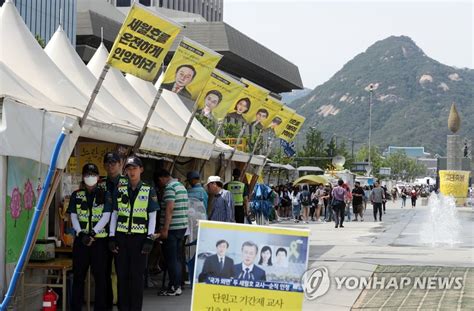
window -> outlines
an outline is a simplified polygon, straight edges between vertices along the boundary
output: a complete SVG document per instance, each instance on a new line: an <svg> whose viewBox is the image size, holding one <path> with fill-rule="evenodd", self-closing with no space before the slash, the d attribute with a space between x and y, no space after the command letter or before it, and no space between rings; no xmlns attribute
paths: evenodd
<svg viewBox="0 0 474 311"><path fill-rule="evenodd" d="M116 2L116 6L119 7L127 7L131 6L131 0L117 0Z"/></svg>
<svg viewBox="0 0 474 311"><path fill-rule="evenodd" d="M151 6L151 0L139 0L139 3L145 6Z"/></svg>

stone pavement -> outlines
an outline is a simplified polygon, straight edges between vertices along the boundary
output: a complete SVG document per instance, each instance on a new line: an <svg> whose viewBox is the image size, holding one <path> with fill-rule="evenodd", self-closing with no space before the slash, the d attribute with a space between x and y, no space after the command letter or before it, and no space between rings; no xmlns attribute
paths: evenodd
<svg viewBox="0 0 474 311"><path fill-rule="evenodd" d="M399 201L394 204L389 202L382 222L373 222L371 205L368 205L364 222L348 222L344 223L345 228L334 228L334 223L324 223L296 224L287 220L276 225L283 227L309 227L311 231L309 260L312 267L326 267L329 271L330 277L369 277L391 268L382 266L419 266L406 268L410 272L423 273L417 270L426 266L435 267L455 267L465 271L467 267L474 267L474 211L470 208L458 208L458 215L460 219L461 239L458 243L452 246L434 247L422 244L419 237L421 224L426 220L429 212L426 206L417 206L414 210L410 207L401 209ZM353 306L358 309L374 308L381 309L380 299L373 299L367 303L373 292L362 293L362 289L349 290L345 289L336 289L336 282L332 281L329 291L323 296L311 301L305 301L303 310L350 310ZM191 295L191 289L187 287L181 297L157 297L155 288L146 290L143 310L178 311L190 309ZM393 291L376 295L385 297L386 294L391 297L393 304L406 294L401 291ZM462 301L468 302L473 298L472 287L465 287L459 306L463 306ZM433 293L425 296L424 301L427 306L434 306L432 297L438 297ZM405 301L406 308L411 308L414 304L411 299ZM453 299L449 293L444 295L448 302ZM453 270L436 268L444 273ZM432 273L435 277L435 272L425 270L426 274ZM451 309L456 309L459 301ZM387 308L395 306L391 303ZM422 305L419 309L427 309Z"/></svg>

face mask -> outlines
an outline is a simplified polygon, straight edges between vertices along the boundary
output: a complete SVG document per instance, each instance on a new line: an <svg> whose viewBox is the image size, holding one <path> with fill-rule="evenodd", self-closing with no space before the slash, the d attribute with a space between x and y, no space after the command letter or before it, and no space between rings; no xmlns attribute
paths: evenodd
<svg viewBox="0 0 474 311"><path fill-rule="evenodd" d="M97 176L88 176L84 177L84 182L87 186L91 187L97 184L98 178Z"/></svg>

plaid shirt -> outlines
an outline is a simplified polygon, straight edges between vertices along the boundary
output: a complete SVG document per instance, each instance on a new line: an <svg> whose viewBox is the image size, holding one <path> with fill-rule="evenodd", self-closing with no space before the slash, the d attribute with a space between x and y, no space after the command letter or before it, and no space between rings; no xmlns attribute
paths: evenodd
<svg viewBox="0 0 474 311"><path fill-rule="evenodd" d="M219 193L214 196L213 200L212 209L210 217L210 220L214 221L229 222L235 222L234 209L234 205L232 195L230 192L222 188Z"/></svg>

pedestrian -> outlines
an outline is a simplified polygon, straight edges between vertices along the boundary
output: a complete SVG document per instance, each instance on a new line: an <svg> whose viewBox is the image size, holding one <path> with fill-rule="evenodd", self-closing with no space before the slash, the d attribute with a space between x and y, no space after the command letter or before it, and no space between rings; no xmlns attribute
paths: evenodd
<svg viewBox="0 0 474 311"><path fill-rule="evenodd" d="M280 215L281 217L286 219L289 220L289 212L291 208L291 201L290 194L288 190L285 186L281 186L280 188L281 190L279 195L280 197L280 206L281 204Z"/></svg>
<svg viewBox="0 0 474 311"><path fill-rule="evenodd" d="M404 186L401 191L401 200L402 198L401 208L406 207L407 192Z"/></svg>
<svg viewBox="0 0 474 311"><path fill-rule="evenodd" d="M320 216L323 209L325 209L324 202L325 191L324 188L323 184L319 184L319 185L314 194L314 200L316 204L316 208L315 210L316 216L316 220L317 222L321 222Z"/></svg>
<svg viewBox="0 0 474 311"><path fill-rule="evenodd" d="M236 223L245 223L245 218L248 214L248 204L249 198L247 185L240 181L239 180L241 173L240 169L236 168L232 172L233 177L232 181L224 185L224 189L230 191L233 196L234 207L235 209L234 214Z"/></svg>
<svg viewBox="0 0 474 311"><path fill-rule="evenodd" d="M209 194L212 195L211 211L209 216L209 220L215 221L228 222L235 223L233 196L231 192L223 189L223 182L219 176L209 176L206 184Z"/></svg>
<svg viewBox="0 0 474 311"><path fill-rule="evenodd" d="M207 214L208 210L208 194L201 184L199 172L195 171L188 172L187 179L187 180L190 186L191 187L187 190L188 194L188 198L194 198L198 200L203 203L203 204Z"/></svg>
<svg viewBox="0 0 474 311"><path fill-rule="evenodd" d="M384 199L385 201L384 191L380 186L380 184L377 180L375 183L375 187L373 188L370 196L370 200L373 206L374 221L377 221L377 213L379 213L379 221L382 221L382 204Z"/></svg>
<svg viewBox="0 0 474 311"><path fill-rule="evenodd" d="M155 173L155 178L158 182L159 187L163 190L163 199L162 204L164 213L160 212L160 238L163 242L162 248L169 276L169 283L167 287L159 291L157 295L164 296L178 296L182 294L182 286L183 275L182 266L184 262L183 252L184 248L184 239L186 231L188 227L188 193L183 184L176 179L172 178L171 174L166 169L161 169Z"/></svg>
<svg viewBox="0 0 474 311"><path fill-rule="evenodd" d="M332 189L332 199L331 206L334 212L335 218L335 228L344 228L343 223L344 221L345 205L346 207L345 200L347 196L347 190L343 187L344 181L341 179L338 180L338 185Z"/></svg>
<svg viewBox="0 0 474 311"><path fill-rule="evenodd" d="M324 189L325 193L325 194L323 197L325 209L324 215L325 217L325 221L328 222L332 221L333 219L333 212L331 204L332 200L332 188L330 183L327 183Z"/></svg>
<svg viewBox="0 0 474 311"><path fill-rule="evenodd" d="M416 207L416 203L418 196L418 192L415 188L413 189L412 190L410 194L412 206L412 208Z"/></svg>
<svg viewBox="0 0 474 311"><path fill-rule="evenodd" d="M302 214L304 223L308 224L309 216L309 211L311 204L311 195L308 188L308 185L304 185L300 194L300 198L302 209Z"/></svg>
<svg viewBox="0 0 474 311"><path fill-rule="evenodd" d="M159 208L156 192L152 187L142 182L143 165L141 160L135 156L131 156L126 160L124 169L128 177L128 185L119 185L117 200L114 204L114 210L111 218L110 229L109 248L115 255L115 260L118 283L118 310L141 310L143 301L144 277L146 266L147 255L152 249L155 235L156 215Z"/></svg>
<svg viewBox="0 0 474 311"><path fill-rule="evenodd" d="M346 191L345 204L345 216L346 214L349 222L351 221L351 212L350 207L352 203L352 193L347 183L345 183L344 182L343 187Z"/></svg>
<svg viewBox="0 0 474 311"><path fill-rule="evenodd" d="M388 195L388 191L386 186L381 186L382 190L383 188L384 194L384 198L382 202L383 214L386 214L386 204Z"/></svg>
<svg viewBox="0 0 474 311"><path fill-rule="evenodd" d="M297 186L295 186L290 196L291 197L292 207L292 211L295 223L299 223L300 220L299 220L301 209L301 205L299 189Z"/></svg>
<svg viewBox="0 0 474 311"><path fill-rule="evenodd" d="M104 156L103 161L103 165L107 175L99 181L99 187L109 192L112 198L112 202L116 202L118 193L118 187L122 185L127 185L128 181L127 177L122 175L122 163L121 158L118 153L114 152L107 152ZM109 249L107 252L107 263L106 290L107 310L112 310L114 301L112 285L112 276L113 254ZM106 239L108 240L108 236Z"/></svg>
<svg viewBox="0 0 474 311"><path fill-rule="evenodd" d="M360 182L355 182L355 186L353 190L352 191L352 202L353 210L355 217L354 221L358 221L358 216L360 216L360 221L364 221L363 216L364 209L363 202L365 194L364 191L360 185Z"/></svg>
<svg viewBox="0 0 474 311"><path fill-rule="evenodd" d="M84 284L89 266L95 281L95 299L94 310L107 310L107 289L106 285L107 273L107 258L108 246L106 226L109 222L112 209L112 200L110 194L102 188L98 188L99 169L94 163L87 163L82 169L82 180L81 189L73 192L70 199L67 212L70 214L73 227L76 232L73 247L73 271L74 275L72 297L72 311L78 311L82 310L84 291Z"/></svg>

